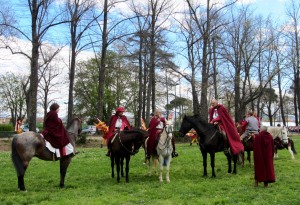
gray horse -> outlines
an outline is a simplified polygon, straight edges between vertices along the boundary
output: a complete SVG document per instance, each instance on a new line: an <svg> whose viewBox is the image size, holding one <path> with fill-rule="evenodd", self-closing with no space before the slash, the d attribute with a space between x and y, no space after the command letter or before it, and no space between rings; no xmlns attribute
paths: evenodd
<svg viewBox="0 0 300 205"><path fill-rule="evenodd" d="M71 161L72 155L68 155L63 157L57 158L55 154L50 151L46 146L46 142L43 137L39 134L34 132L25 132L23 133L14 135L12 142L12 160L16 170L18 179L18 188L22 191L26 191L24 181L24 177L25 173L30 161L34 156L40 159L48 161L55 161L60 160L60 187L63 188L64 186L65 176L69 165ZM75 149L75 141L78 135L81 131L81 120L78 118L74 118L71 122L69 127L67 128L70 141Z"/></svg>

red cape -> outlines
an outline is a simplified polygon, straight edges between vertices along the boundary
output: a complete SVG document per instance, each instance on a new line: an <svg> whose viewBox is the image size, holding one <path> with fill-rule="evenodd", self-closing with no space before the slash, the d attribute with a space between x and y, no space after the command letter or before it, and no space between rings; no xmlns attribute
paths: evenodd
<svg viewBox="0 0 300 205"><path fill-rule="evenodd" d="M158 135L161 131L156 129L157 125L162 121L164 125L163 124L164 128L166 124L165 119L166 118L157 118L153 117L150 122L148 127L149 129L149 137L147 143L147 155L153 155L151 154L155 153L155 142Z"/></svg>
<svg viewBox="0 0 300 205"><path fill-rule="evenodd" d="M62 148L67 145L70 141L68 137L68 135L67 131L64 126L60 118L58 118L58 115L56 111L49 111L45 119L45 128L42 133L44 137L53 147L58 148Z"/></svg>
<svg viewBox="0 0 300 205"><path fill-rule="evenodd" d="M244 147L240 140L240 137L238 133L235 125L231 117L227 111L224 106L219 104L217 107L216 106L219 117L219 119L218 123L222 130L224 130L228 139L231 151L233 154L237 154L243 151L244 151ZM210 121L212 121L213 117L213 112L215 108L210 108L209 113L210 117Z"/></svg>
<svg viewBox="0 0 300 205"><path fill-rule="evenodd" d="M263 131L256 135L255 134L254 143L254 149L253 147L254 155L254 163L255 179L259 182L269 182L267 183L275 182L275 174L273 161L274 151L274 145L273 138L270 133L266 132L267 131Z"/></svg>
<svg viewBox="0 0 300 205"><path fill-rule="evenodd" d="M115 130L115 125L117 120L119 116L115 115L113 115L110 120L109 126L109 130L107 134L107 142L108 144L110 140L114 134ZM125 126L126 127L129 129L131 129L130 123L129 122L126 116L123 115L119 117L122 119L122 125L120 129L120 130L124 130Z"/></svg>

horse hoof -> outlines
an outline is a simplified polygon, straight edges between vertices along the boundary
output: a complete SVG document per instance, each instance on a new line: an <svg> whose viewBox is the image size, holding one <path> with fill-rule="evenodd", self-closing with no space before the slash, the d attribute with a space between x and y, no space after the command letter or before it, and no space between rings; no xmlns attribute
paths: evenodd
<svg viewBox="0 0 300 205"><path fill-rule="evenodd" d="M60 184L60 188L64 188L64 184Z"/></svg>

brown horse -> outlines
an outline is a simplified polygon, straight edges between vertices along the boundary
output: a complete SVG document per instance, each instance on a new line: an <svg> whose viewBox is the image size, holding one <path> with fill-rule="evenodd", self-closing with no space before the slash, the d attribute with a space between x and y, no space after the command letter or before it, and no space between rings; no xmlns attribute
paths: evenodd
<svg viewBox="0 0 300 205"><path fill-rule="evenodd" d="M252 133L250 133L248 137L247 135L242 141L242 142L244 146L244 151L243 153L242 151L239 155L238 161L240 162L243 167L244 167L244 152L248 152L247 153L247 158L246 158L249 163L249 164L251 168L251 151L253 151L254 138L254 134Z"/></svg>
<svg viewBox="0 0 300 205"><path fill-rule="evenodd" d="M148 135L148 132L142 129L137 128L133 128L130 130L126 130L122 131L116 135L115 136L112 140L111 151L111 157L110 155L111 160L112 178L114 178L114 166L116 163L117 177L117 181L119 184L120 180L120 170L121 172L121 176L124 177L123 164L125 158L126 160L126 165L125 169L126 173L126 181L128 184L129 180L129 175L128 177L129 169L129 164L131 156L132 155L136 154L139 150L139 149L143 144Z"/></svg>
<svg viewBox="0 0 300 205"><path fill-rule="evenodd" d="M65 157L58 158L50 151L46 147L46 143L44 139L40 134L33 132L26 132L14 135L12 142L12 160L16 170L18 179L18 188L22 191L26 191L24 181L24 177L25 173L30 161L34 156L40 159L48 161L53 161L60 160L60 187L63 188L67 169L71 161L71 155L63 156ZM78 118L74 118L71 122L67 129L68 130L68 134L70 141L75 149L75 141L78 135L81 131L81 120Z"/></svg>

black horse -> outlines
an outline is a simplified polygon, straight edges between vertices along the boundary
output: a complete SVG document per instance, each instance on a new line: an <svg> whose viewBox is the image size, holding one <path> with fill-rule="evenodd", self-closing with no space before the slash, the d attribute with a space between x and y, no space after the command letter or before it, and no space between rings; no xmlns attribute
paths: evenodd
<svg viewBox="0 0 300 205"><path fill-rule="evenodd" d="M124 177L123 164L125 158L126 160L126 169L125 167L126 175L126 181L128 184L129 180L128 174L129 172L129 164L131 156L132 155L136 154L139 150L139 149L143 144L145 140L148 136L148 132L144 130L137 128L133 128L130 130L126 130L122 131L118 134L112 139L111 156L110 155L111 160L112 176L113 179L114 177L114 164L116 164L117 174L117 181L119 184L120 180L120 170L121 172L121 176Z"/></svg>
<svg viewBox="0 0 300 205"><path fill-rule="evenodd" d="M189 131L193 128L195 129L198 135L199 139L199 144L203 159L203 163L204 171L203 176L207 176L207 154L210 153L212 172L212 177L216 177L215 170L215 153L223 151L227 158L228 164L228 173L236 174L237 155L233 155L233 154L223 150L228 147L227 143L228 144L224 138L224 136L215 125L205 122L200 116L194 115L196 116L184 116L179 132L180 136L182 137ZM233 171L232 171L231 163L233 159L234 164Z"/></svg>
<svg viewBox="0 0 300 205"><path fill-rule="evenodd" d="M22 132L24 133L14 135L12 142L12 160L16 170L18 178L18 188L22 191L26 191L24 181L24 176L29 163L33 157L36 157L43 160L49 161L53 161L60 160L60 187L63 188L66 174L69 165L71 161L71 155L63 156L65 157L58 158L46 147L46 143L44 139L40 134L33 132ZM75 142L78 135L81 131L81 120L78 118L74 118L71 122L69 127L67 128L68 132L69 139L75 150Z"/></svg>

